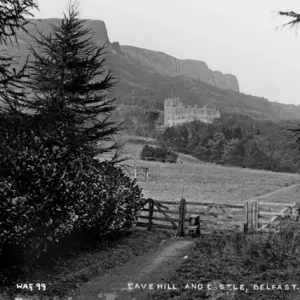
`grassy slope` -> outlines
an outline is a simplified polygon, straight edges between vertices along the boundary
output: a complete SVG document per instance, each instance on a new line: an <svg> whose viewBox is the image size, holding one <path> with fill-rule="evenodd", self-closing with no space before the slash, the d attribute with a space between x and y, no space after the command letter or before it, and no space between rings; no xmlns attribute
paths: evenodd
<svg viewBox="0 0 300 300"><path fill-rule="evenodd" d="M186 200L195 201L209 201L229 203L239 203L247 200L251 198L266 194L299 181L299 174L278 173L266 171L254 170L221 166L213 164L203 163L187 155L179 155L178 162L182 161L182 163L172 164L168 164L157 162L148 162L139 160L139 154L145 143L155 143L155 140L147 140L144 138L125 137L129 141L124 148L124 153L129 159L126 163L128 171L132 176L133 172L131 166L145 166L149 168L149 179L145 182L139 176L139 184L143 189L144 197L151 197L158 200L171 201L180 200L182 189L182 183L184 180L184 191L183 195ZM284 197L280 194L279 199L272 195L272 201L284 200L290 202L290 195L285 193ZM297 191L293 190L291 195L295 195ZM298 197L293 197L293 201Z"/></svg>
<svg viewBox="0 0 300 300"><path fill-rule="evenodd" d="M294 300L299 299L300 278L298 244L295 251L291 249L292 242L282 236L270 236L254 235L256 236L228 235L224 234L219 236L207 235L201 237L194 248L190 252L187 258L176 271L167 278L161 279L161 282L174 284L177 290L153 290L153 293L146 298L148 300L159 300L168 299L181 300L198 299L251 300L258 299L267 300L271 299L282 300ZM244 286L244 290L234 291L232 285L236 285L236 287ZM255 285L264 285L264 289L257 290ZM270 288L275 284L274 290L266 290L266 284ZM297 285L298 290L293 291L293 284ZM220 284L226 285L231 283L231 286L220 286ZM288 284L289 290L284 290ZM193 288L192 284L197 284Z"/></svg>

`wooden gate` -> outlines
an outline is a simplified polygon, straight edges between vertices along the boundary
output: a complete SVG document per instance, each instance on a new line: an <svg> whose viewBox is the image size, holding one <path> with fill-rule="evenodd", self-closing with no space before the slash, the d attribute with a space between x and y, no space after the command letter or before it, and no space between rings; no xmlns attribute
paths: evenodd
<svg viewBox="0 0 300 300"><path fill-rule="evenodd" d="M247 202L247 222L249 231L258 232L279 231L281 224L282 219L288 217L295 217L295 203L281 203L265 202L254 200L256 201Z"/></svg>
<svg viewBox="0 0 300 300"><path fill-rule="evenodd" d="M241 203L234 203L232 204L212 202L201 202L187 201L186 204L187 207L185 221L187 222L191 216L199 215L201 220L201 232L207 232L207 233L221 230L238 231L243 231L245 226L245 204Z"/></svg>
<svg viewBox="0 0 300 300"><path fill-rule="evenodd" d="M216 230L244 230L245 216L245 204L229 204L205 202L194 202L183 199L179 202L159 201L148 198L145 203L145 206L136 225L139 227L146 227L149 231L153 228L160 228L176 230L179 236L184 236L188 229L190 217L200 216L201 224L201 232L210 232Z"/></svg>
<svg viewBox="0 0 300 300"><path fill-rule="evenodd" d="M151 198L147 198L149 199L145 199L145 206L142 211L142 215L139 215L139 219L144 220L148 220L148 222L137 222L136 226L141 227L147 227L148 230L151 230L153 228L158 228L171 229L179 231L179 225L176 223L179 223L179 211L174 210L174 204L179 204L174 202L158 201ZM157 221L159 222L152 222Z"/></svg>

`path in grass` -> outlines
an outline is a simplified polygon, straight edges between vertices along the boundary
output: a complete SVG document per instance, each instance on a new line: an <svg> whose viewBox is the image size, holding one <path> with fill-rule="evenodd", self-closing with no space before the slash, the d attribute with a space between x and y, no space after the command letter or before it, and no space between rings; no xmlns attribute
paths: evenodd
<svg viewBox="0 0 300 300"><path fill-rule="evenodd" d="M147 286L147 290L135 289L132 291L128 291L128 283L147 284L164 284L164 278L168 278L172 272L176 270L176 269L188 254L190 249L194 244L193 240L185 238L171 238L161 243L161 244L157 250L147 253L129 262L122 266L114 268L109 272L93 279L83 285L77 289L72 297L72 300L77 300L81 299L88 300L104 299L117 300L141 300L146 298L148 293L152 291Z"/></svg>
<svg viewBox="0 0 300 300"><path fill-rule="evenodd" d="M299 201L299 183L296 183L286 187L283 187L274 191L254 198L248 199L247 201L261 200L263 202L272 202L277 203L275 202L286 203L293 203Z"/></svg>

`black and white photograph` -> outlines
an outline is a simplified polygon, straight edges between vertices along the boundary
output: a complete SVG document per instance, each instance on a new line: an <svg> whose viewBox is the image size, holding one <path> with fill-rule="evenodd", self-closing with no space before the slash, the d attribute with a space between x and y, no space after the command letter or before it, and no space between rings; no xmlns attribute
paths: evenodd
<svg viewBox="0 0 300 300"><path fill-rule="evenodd" d="M300 300L300 35L300 2L294 0L46 0L0 0L0 300Z"/></svg>

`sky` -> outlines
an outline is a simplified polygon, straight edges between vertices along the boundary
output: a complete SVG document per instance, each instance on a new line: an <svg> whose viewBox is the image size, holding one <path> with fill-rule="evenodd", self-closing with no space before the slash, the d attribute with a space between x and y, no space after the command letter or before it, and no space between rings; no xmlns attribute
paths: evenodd
<svg viewBox="0 0 300 300"><path fill-rule="evenodd" d="M118 41L122 45L129 45L163 52L181 59L194 59L206 62L209 68L213 70L218 70L225 74L230 73L238 78L241 93L267 98L268 101L300 105L300 31L297 36L296 30L288 27L281 28L290 19L277 15L278 11L292 11L300 13L300 0L294 0L80 0L81 18L86 19L101 20L105 22L110 42ZM61 18L69 0L38 0L39 10L34 12L36 18Z"/></svg>

